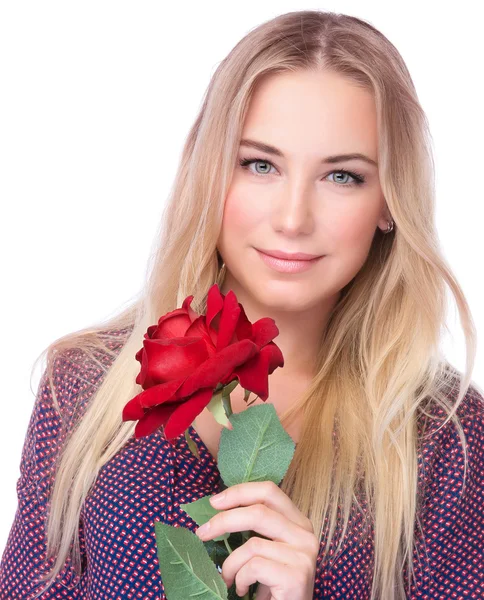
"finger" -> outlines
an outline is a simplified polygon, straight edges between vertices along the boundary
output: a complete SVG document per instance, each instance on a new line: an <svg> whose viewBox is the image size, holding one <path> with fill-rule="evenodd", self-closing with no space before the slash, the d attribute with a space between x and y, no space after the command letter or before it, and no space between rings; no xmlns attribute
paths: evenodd
<svg viewBox="0 0 484 600"><path fill-rule="evenodd" d="M311 521L299 510L288 496L272 481L266 481L262 482L248 482L231 486L224 490L224 496L221 501L215 500L213 496L210 501L214 508L221 510L238 506L246 506L258 503L264 504L273 510L278 512L301 527L313 533L313 529Z"/></svg>
<svg viewBox="0 0 484 600"><path fill-rule="evenodd" d="M255 600L271 600L272 596L272 595L271 591L269 587L263 584L259 584L256 591L256 595Z"/></svg>
<svg viewBox="0 0 484 600"><path fill-rule="evenodd" d="M256 556L245 563L235 577L236 590L237 596L244 596L248 591L250 585L258 582L269 587L271 591L271 597L283 598L285 600L306 600L312 597L314 586L314 578L313 574L292 569L289 565L273 561L260 556Z"/></svg>
<svg viewBox="0 0 484 600"><path fill-rule="evenodd" d="M256 556L258 556L287 565L296 570L303 570L310 574L315 568L317 555L310 555L306 552L294 548L284 543L267 540L257 537L251 537L250 539L235 550L225 559L222 568L222 576L228 587L232 585L235 579L237 572L250 560Z"/></svg>
<svg viewBox="0 0 484 600"><path fill-rule="evenodd" d="M315 549L317 541L312 533L290 521L286 517L262 504L256 504L249 506L220 511L195 532L203 540L207 540L229 532L236 532L253 530L270 539L276 541L284 542L301 549Z"/></svg>

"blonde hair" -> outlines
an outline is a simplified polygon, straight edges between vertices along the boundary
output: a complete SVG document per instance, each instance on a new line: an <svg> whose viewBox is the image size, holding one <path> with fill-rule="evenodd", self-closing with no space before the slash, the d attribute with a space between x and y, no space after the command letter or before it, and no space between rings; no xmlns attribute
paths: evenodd
<svg viewBox="0 0 484 600"><path fill-rule="evenodd" d="M364 20L343 14L311 10L285 13L251 30L220 63L208 86L201 110L187 138L176 177L163 216L142 292L125 311L104 323L62 337L47 347L47 371L56 404L52 375L54 362L68 349L77 349L102 369L103 376L59 456L50 502L47 529L47 557L57 557L51 571L42 578L51 584L69 556L80 573L78 529L81 507L100 470L133 435L135 423L121 421L123 405L141 390L135 381L140 365L134 358L146 331L163 314L180 306L185 296L194 295L193 309L205 312L207 290L216 280L221 261L216 246L220 231L224 205L251 96L259 81L266 75L301 70L329 70L372 92L376 103L379 141L378 158L381 187L396 228L386 236L377 228L367 261L351 282L345 286L322 335L316 376L307 390L281 418L284 426L301 411L305 418L294 458L281 487L310 520L321 542L327 532L326 553L336 532L338 506L342 507L343 526L337 552L346 533L351 505L363 492L375 530L372 598L405 599L402 572L407 559L410 578L415 518L418 512L417 465L419 438L417 426L433 401L447 416L441 427L453 420L465 449L465 436L456 412L470 385L476 349L476 332L466 299L440 249L435 223L434 168L428 124L403 58L385 36ZM445 360L439 347L446 318L446 284L455 298L465 336L467 359L464 377ZM122 348L113 352L107 341L119 340L122 331ZM95 351L107 353L112 359L107 367Z"/></svg>

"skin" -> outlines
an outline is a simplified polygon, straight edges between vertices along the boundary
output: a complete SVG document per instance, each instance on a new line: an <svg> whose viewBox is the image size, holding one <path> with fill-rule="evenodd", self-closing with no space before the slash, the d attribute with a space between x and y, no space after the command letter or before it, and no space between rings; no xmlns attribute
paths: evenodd
<svg viewBox="0 0 484 600"><path fill-rule="evenodd" d="M299 510L288 496L272 481L242 483L227 488L221 501L214 500L220 495L212 497L210 501L213 507L221 511L195 532L204 542L226 532L247 531L251 530L271 539L267 540L257 537L252 537L229 555L225 560L222 567L222 576L228 588L236 581L236 594L242 597L247 593L251 584L260 581L255 600L311 600L313 596L314 580L319 546L310 521Z"/></svg>
<svg viewBox="0 0 484 600"><path fill-rule="evenodd" d="M283 353L285 364L270 376L282 390L284 382L307 381L314 375L315 358L322 334L342 288L353 279L365 262L377 227L385 231L391 218L379 182L378 166L358 160L329 164L321 161L325 156L360 152L377 162L378 148L376 107L372 95L333 72L300 72L272 75L260 83L251 101L241 137L260 141L280 149L285 158L241 146L224 207L223 223L217 247L228 269L221 290L225 295L232 288L251 322L264 317L273 317L280 331L275 341ZM250 584L260 581L256 600L308 600L312 599L319 544L310 522L277 485L267 481L241 484L226 489L226 500L215 507L221 511L209 521L210 528L204 540L229 532L253 530L270 539L251 538L227 557L222 568L222 576L229 587L235 580L238 596L247 593ZM278 273L263 262L255 248L326 255L305 272L296 274ZM340 169L362 173L367 180L360 186L347 186L355 180ZM239 158L260 158L245 168L239 166ZM271 402L279 409L278 397Z"/></svg>
<svg viewBox="0 0 484 600"><path fill-rule="evenodd" d="M222 226L217 247L228 269L221 290L225 294L232 288L252 322L265 316L274 318L280 332L275 341L285 357L284 373L291 378L313 373L313 367L322 332L343 287L352 280L365 262L377 227L385 230L390 219L379 181L378 168L361 161L346 161L336 164L321 164L321 158L336 154L362 152L377 162L377 119L375 103L371 95L334 73L302 72L272 75L260 84L251 101L241 137L265 142L282 150L285 159L240 146L238 158L261 156L264 162L253 163L244 169L237 162L225 202ZM326 256L306 272L297 274L278 273L264 264L255 248L307 253ZM343 168L363 173L367 183L358 187L345 187L353 178L333 171Z"/></svg>

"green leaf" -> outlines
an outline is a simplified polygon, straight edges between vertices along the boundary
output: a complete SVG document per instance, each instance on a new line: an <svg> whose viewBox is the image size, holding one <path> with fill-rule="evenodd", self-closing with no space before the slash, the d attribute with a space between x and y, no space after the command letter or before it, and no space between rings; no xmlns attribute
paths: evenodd
<svg viewBox="0 0 484 600"><path fill-rule="evenodd" d="M214 562L216 566L221 568L225 560L230 555L224 543L211 540L208 540L203 542L212 561ZM246 541L242 536L240 532L232 532L229 540L232 550L234 550L242 545ZM236 593L236 584L235 580L228 590L228 600L240 600L240 597Z"/></svg>
<svg viewBox="0 0 484 600"><path fill-rule="evenodd" d="M189 448L194 455L199 461L200 457L198 449L196 444L194 440L190 437L188 428L186 429L184 433L185 434L185 438L189 447Z"/></svg>
<svg viewBox="0 0 484 600"><path fill-rule="evenodd" d="M295 449L295 443L284 429L272 404L263 404L252 406L231 416L232 430L226 428L222 430L217 461L219 470L224 483L229 486L247 482L271 480L278 485L285 475L293 457Z"/></svg>
<svg viewBox="0 0 484 600"><path fill-rule="evenodd" d="M252 393L250 390L244 389L244 400L247 406L248 407L255 403L255 402L259 397L260 396L256 396L252 402L248 403L249 398L251 393Z"/></svg>
<svg viewBox="0 0 484 600"><path fill-rule="evenodd" d="M218 423L226 427L229 425L229 420L226 414L222 399L223 395L223 389L213 395L207 407L214 417Z"/></svg>
<svg viewBox="0 0 484 600"><path fill-rule="evenodd" d="M203 542L208 554L210 558L214 563L214 564L222 566L225 559L229 556L229 552L224 543L221 543L214 540L207 540Z"/></svg>
<svg viewBox="0 0 484 600"><path fill-rule="evenodd" d="M239 381L236 379L225 385L223 389L224 393L229 395L239 384Z"/></svg>
<svg viewBox="0 0 484 600"><path fill-rule="evenodd" d="M210 557L216 565L223 565L224 560L229 556L229 552L224 542L222 541L218 541L214 540L208 540L204 541L204 544ZM228 540L230 546L233 552L248 540L243 537L242 532L232 532Z"/></svg>
<svg viewBox="0 0 484 600"><path fill-rule="evenodd" d="M161 576L167 600L187 600L195 596L197 600L207 600L218 599L228 600L228 592L226 584L208 554L202 541L192 532L184 527L176 527L160 522L156 522L155 527L158 555Z"/></svg>
<svg viewBox="0 0 484 600"><path fill-rule="evenodd" d="M228 600L240 600L240 596L237 595L236 590L236 585L235 580L234 582L228 591Z"/></svg>
<svg viewBox="0 0 484 600"><path fill-rule="evenodd" d="M220 511L211 506L209 499L214 495L209 496L205 496L191 503L180 504L180 507L200 526L208 521L216 514ZM212 539L215 541L228 539L230 532L227 532Z"/></svg>

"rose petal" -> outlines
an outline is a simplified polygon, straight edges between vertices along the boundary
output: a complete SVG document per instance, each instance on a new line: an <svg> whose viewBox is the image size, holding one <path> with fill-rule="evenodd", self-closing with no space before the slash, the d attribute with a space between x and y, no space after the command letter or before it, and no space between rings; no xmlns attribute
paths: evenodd
<svg viewBox="0 0 484 600"><path fill-rule="evenodd" d="M236 329L236 335L238 340L240 341L244 339L250 339L254 342L253 337L252 324L248 319L242 304L239 303L240 312L238 321Z"/></svg>
<svg viewBox="0 0 484 600"><path fill-rule="evenodd" d="M224 348L231 344L236 342L235 333L240 314L240 306L234 293L231 289L226 295L222 311L220 318L216 349L218 353Z"/></svg>
<svg viewBox="0 0 484 600"><path fill-rule="evenodd" d="M194 297L195 296L191 295L187 297L186 297L182 305L182 309L184 309L187 313L191 321L192 322L197 319L200 315L197 314L191 306L191 303Z"/></svg>
<svg viewBox="0 0 484 600"><path fill-rule="evenodd" d="M186 397L190 396L200 389L206 387L214 389L219 382L237 367L253 357L258 351L257 347L251 340L244 340L225 348L219 353L208 359L203 363L190 375L179 389L177 393L178 396Z"/></svg>
<svg viewBox="0 0 484 600"><path fill-rule="evenodd" d="M157 328L157 325L152 325L147 328L147 331L144 336L145 339L151 339Z"/></svg>
<svg viewBox="0 0 484 600"><path fill-rule="evenodd" d="M138 423L135 428L135 437L138 438L144 437L152 433L161 426L165 424L174 409L174 404L167 403L149 409L144 416Z"/></svg>
<svg viewBox="0 0 484 600"><path fill-rule="evenodd" d="M139 399L139 394L131 399L125 406L122 413L122 421L131 421L138 420L144 416L144 411L140 404Z"/></svg>
<svg viewBox="0 0 484 600"><path fill-rule="evenodd" d="M206 319L206 325L214 345L216 347L217 339L218 324L219 322L220 316L224 303L224 296L220 291L217 284L213 284L209 290L207 296L207 307L205 321Z"/></svg>
<svg viewBox="0 0 484 600"><path fill-rule="evenodd" d="M279 330L276 325L274 319L268 317L264 317L252 324L252 339L260 348L264 346L274 339L279 334Z"/></svg>
<svg viewBox="0 0 484 600"><path fill-rule="evenodd" d="M242 387L255 393L263 400L267 400L268 396L268 374L273 371L278 366L282 366L279 361L278 346L276 351L273 347L264 346L254 357L238 367L234 371L235 375L237 376ZM275 367L270 372L270 368L273 366ZM279 355L282 359L282 354Z"/></svg>
<svg viewBox="0 0 484 600"><path fill-rule="evenodd" d="M209 357L205 342L201 339L195 338L176 338L169 340L145 340L144 345L145 353L143 357L143 361L147 360L147 366L145 378L143 386L146 388L175 379L185 378L190 374Z"/></svg>
<svg viewBox="0 0 484 600"><path fill-rule="evenodd" d="M202 338L205 342L206 346L209 356L213 356L216 352L216 349L207 328L204 316L200 316L195 320L187 330L184 337L198 337Z"/></svg>
<svg viewBox="0 0 484 600"><path fill-rule="evenodd" d="M157 329L152 339L166 339L184 337L186 331L191 323L191 319L184 309L177 309L160 318Z"/></svg>
<svg viewBox="0 0 484 600"><path fill-rule="evenodd" d="M272 374L273 371L278 367L284 367L284 359L281 350L274 342L270 342L259 351L264 354L268 353L268 374Z"/></svg>
<svg viewBox="0 0 484 600"><path fill-rule="evenodd" d="M141 351L140 361L141 363L140 371L136 378L136 383L143 387L147 387L146 384L146 380L148 373L148 364L146 354L144 346ZM136 354L140 354L139 352Z"/></svg>
<svg viewBox="0 0 484 600"><path fill-rule="evenodd" d="M182 308L170 312L160 318L157 325L150 326L144 336L143 347L136 354L136 358L142 365L136 381L145 389L129 402L123 411L123 420L139 420L135 432L136 438L148 435L162 425L166 439L173 440L186 430L193 420L209 403L216 386L237 379L243 387L257 394L264 400L268 398L268 375L285 362L278 346L272 340L280 333L272 318L263 318L252 324L248 319L243 307L237 300L235 293L231 290L224 296L216 283L208 290L206 315L198 315L190 306L194 296L186 296Z"/></svg>
<svg viewBox="0 0 484 600"><path fill-rule="evenodd" d="M163 384L153 386L142 392L138 395L140 407L148 408L168 402L180 402L180 397L176 395L178 390L185 380L184 378L176 380L170 381Z"/></svg>
<svg viewBox="0 0 484 600"><path fill-rule="evenodd" d="M203 410L210 402L213 394L213 389L209 388L205 388L197 392L183 403L178 405L171 415L168 421L164 427L164 433L165 437L171 439L176 437L185 431L193 421Z"/></svg>

